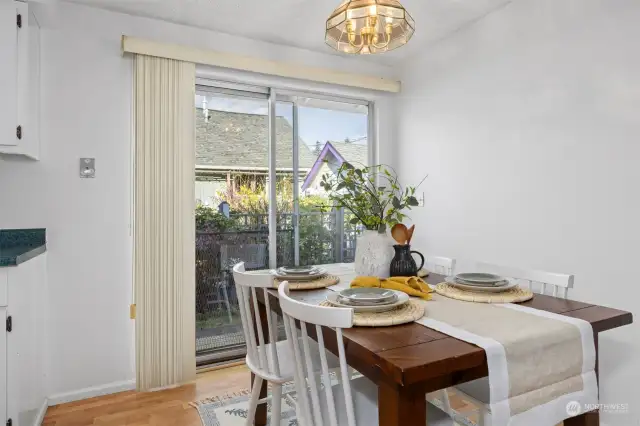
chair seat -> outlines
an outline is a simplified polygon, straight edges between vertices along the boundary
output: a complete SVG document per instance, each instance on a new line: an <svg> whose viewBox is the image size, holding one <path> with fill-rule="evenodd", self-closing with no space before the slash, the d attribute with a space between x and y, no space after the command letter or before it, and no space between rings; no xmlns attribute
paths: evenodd
<svg viewBox="0 0 640 426"><path fill-rule="evenodd" d="M255 374L268 381L280 384L294 380L294 367L295 369L294 356L287 340L275 342L280 375L269 374L267 369L261 369L257 362L252 361L247 355L246 360L247 367ZM309 348L311 353L314 369L319 371L321 367L320 349L316 342L309 339ZM325 351L329 369L340 368L339 359L329 351ZM265 347L268 362L270 366L274 365L272 355L272 344L266 344Z"/></svg>
<svg viewBox="0 0 640 426"><path fill-rule="evenodd" d="M351 389L354 405L356 422L358 426L374 426L378 425L378 389L375 384L365 377L361 377L356 379L351 380ZM456 423L444 412L431 404L426 402L427 406L427 422L428 426L452 426ZM338 425L347 425L346 403L347 399L344 394L343 387L339 384L332 387L338 420ZM325 398L323 397L320 402L324 424L330 424L327 403Z"/></svg>

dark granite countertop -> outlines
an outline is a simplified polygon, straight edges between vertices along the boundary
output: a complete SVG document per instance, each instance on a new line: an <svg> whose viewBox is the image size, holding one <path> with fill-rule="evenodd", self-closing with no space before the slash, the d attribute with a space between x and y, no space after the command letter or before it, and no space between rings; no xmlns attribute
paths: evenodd
<svg viewBox="0 0 640 426"><path fill-rule="evenodd" d="M18 229L0 230L0 267L15 266L25 262L46 251L46 231L43 227L38 229Z"/></svg>

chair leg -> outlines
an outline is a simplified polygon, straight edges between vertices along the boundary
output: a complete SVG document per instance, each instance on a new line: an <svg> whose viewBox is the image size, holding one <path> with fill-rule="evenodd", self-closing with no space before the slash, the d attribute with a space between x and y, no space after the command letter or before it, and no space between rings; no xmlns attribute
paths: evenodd
<svg viewBox="0 0 640 426"><path fill-rule="evenodd" d="M280 426L281 418L282 389L281 385L276 385L274 384L272 388L272 402L271 419L270 426Z"/></svg>
<svg viewBox="0 0 640 426"><path fill-rule="evenodd" d="M296 410L296 415L297 421L299 426L306 426L307 424L301 409L300 410L300 405L297 401L295 404Z"/></svg>
<svg viewBox="0 0 640 426"><path fill-rule="evenodd" d="M252 387L251 397L249 403L247 415L246 426L253 426L254 421L260 394L263 381L263 379L256 375Z"/></svg>
<svg viewBox="0 0 640 426"><path fill-rule="evenodd" d="M295 407L296 416L298 425L301 426L306 426L306 421L305 421L303 413L300 407L300 403L294 399L292 398L291 393L286 393L288 394L284 394L284 397L287 401L289 405Z"/></svg>
<svg viewBox="0 0 640 426"><path fill-rule="evenodd" d="M443 410L451 417L453 417L453 413L451 407L450 401L447 390L443 389L439 391L440 395L440 397L442 400L443 406Z"/></svg>
<svg viewBox="0 0 640 426"><path fill-rule="evenodd" d="M484 405L480 407L478 411L478 426L485 426L485 415L487 412L487 410L485 406Z"/></svg>

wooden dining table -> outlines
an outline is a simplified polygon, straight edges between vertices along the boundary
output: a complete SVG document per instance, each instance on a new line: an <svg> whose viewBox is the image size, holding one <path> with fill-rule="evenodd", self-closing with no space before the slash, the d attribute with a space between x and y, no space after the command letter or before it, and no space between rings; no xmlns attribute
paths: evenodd
<svg viewBox="0 0 640 426"><path fill-rule="evenodd" d="M416 323L387 327L358 327L342 330L347 363L378 386L379 426L428 426L426 394L438 390L487 376L488 372L487 358L484 349ZM632 313L586 303L537 294L532 300L520 304L528 307L581 319L592 325L597 352L599 333L632 323ZM292 297L307 303L318 304L327 298L328 289L291 292ZM564 426L599 426L599 412L591 411L564 421ZM323 326L322 330L326 348L337 355L336 335L333 329ZM266 404L261 404L257 409L255 425L266 426L267 416ZM269 289L270 309L281 315L277 292ZM266 308L263 293L259 292L259 313L262 319L262 324L266 324ZM444 281L444 276L432 273L425 280L430 284L437 284ZM308 327L308 334L316 340L315 327ZM261 392L261 399L267 395L266 381Z"/></svg>

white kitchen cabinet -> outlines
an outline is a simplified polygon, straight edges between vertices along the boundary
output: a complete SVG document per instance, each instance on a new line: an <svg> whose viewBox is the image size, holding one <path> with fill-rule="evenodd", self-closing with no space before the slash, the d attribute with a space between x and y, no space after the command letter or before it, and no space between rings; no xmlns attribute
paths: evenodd
<svg viewBox="0 0 640 426"><path fill-rule="evenodd" d="M46 348L46 313L45 304L47 287L46 282L46 263L47 255L44 253L16 266L0 268L0 320L11 321L10 332L8 326L5 331L0 333L0 424L11 419L12 426L39 426L47 409L45 364ZM6 366L6 374L3 381L2 366ZM6 407L1 406L6 401ZM6 398L1 397L5 394Z"/></svg>
<svg viewBox="0 0 640 426"><path fill-rule="evenodd" d="M6 422L7 417L7 367L6 369L7 361L7 332L0 332L0 421ZM2 324L5 324L7 316L6 307L0 307L0 320ZM0 275L0 280L2 280L2 275Z"/></svg>
<svg viewBox="0 0 640 426"><path fill-rule="evenodd" d="M2 95L0 101L0 144L8 145L16 145L17 141L15 136L17 119L17 36L18 31L16 22L17 16L16 2L7 0L0 0L0 92Z"/></svg>
<svg viewBox="0 0 640 426"><path fill-rule="evenodd" d="M24 156L38 160L40 153L39 121L40 99L40 28L36 17L26 2L9 0L0 0L0 94L0 154L12 154Z"/></svg>

